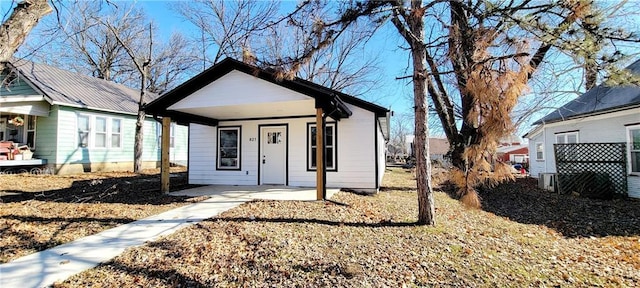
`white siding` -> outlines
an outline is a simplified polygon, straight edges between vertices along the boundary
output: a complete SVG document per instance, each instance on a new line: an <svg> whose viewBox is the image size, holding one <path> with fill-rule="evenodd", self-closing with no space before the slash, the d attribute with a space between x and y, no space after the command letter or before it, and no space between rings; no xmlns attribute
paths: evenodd
<svg viewBox="0 0 640 288"><path fill-rule="evenodd" d="M377 158L378 164L378 189L382 184L382 182L386 168L386 159L385 150L386 144L380 125L379 125L376 120L376 134L378 146L377 156L379 157Z"/></svg>
<svg viewBox="0 0 640 288"><path fill-rule="evenodd" d="M533 177L537 177L539 173L556 173L556 166L554 152L554 146L556 139L555 135L559 133L573 131L578 131L578 135L579 143L620 143L627 142L627 136L626 125L640 122L640 108L577 119L548 124L542 128L542 132L530 139L530 172ZM640 177L632 175L628 177L628 192L630 197L640 197ZM545 160L536 162L535 157L535 142L544 141Z"/></svg>
<svg viewBox="0 0 640 288"><path fill-rule="evenodd" d="M280 102L297 101L301 100L303 101L311 99L307 96L275 84L257 78L239 71L232 71L222 77L193 93L188 97L170 106L169 109L178 109L200 107L234 106L238 105ZM255 91L260 91L258 96Z"/></svg>
<svg viewBox="0 0 640 288"><path fill-rule="evenodd" d="M543 135L544 137L544 133L539 133L533 137L529 138L529 172L531 176L535 178L539 177L539 174L545 172L545 160L537 160L536 152L536 142L544 142ZM544 158L546 159L548 151L544 151Z"/></svg>
<svg viewBox="0 0 640 288"><path fill-rule="evenodd" d="M258 138L258 125L269 124L288 124L289 140L288 184L292 186L315 187L316 171L307 171L307 123L315 123L315 117L304 118L240 121L220 121L219 126L241 126L241 171L216 171L216 127L212 127L195 124L190 124L189 182L196 184L258 185L258 141L250 141L250 138ZM354 106L348 105L354 114L350 117L337 122L337 172L327 171L327 187L374 189L376 185L375 172L375 138L374 130L375 118L372 112ZM384 167L384 150L382 151L380 167ZM379 145L384 149L384 140Z"/></svg>

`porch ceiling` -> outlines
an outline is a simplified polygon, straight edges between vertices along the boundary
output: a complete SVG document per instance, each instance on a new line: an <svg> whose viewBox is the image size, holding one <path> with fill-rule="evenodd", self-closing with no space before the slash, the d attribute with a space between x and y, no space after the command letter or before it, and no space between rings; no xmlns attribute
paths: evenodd
<svg viewBox="0 0 640 288"><path fill-rule="evenodd" d="M282 117L294 116L315 115L315 103L314 99L293 101L252 104L221 106L197 107L186 107L170 109L171 110L214 119L223 120L236 119L259 118Z"/></svg>

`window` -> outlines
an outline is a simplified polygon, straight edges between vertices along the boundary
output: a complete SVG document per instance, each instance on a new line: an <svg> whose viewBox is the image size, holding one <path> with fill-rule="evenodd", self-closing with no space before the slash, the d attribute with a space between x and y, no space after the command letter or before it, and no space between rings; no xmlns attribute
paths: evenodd
<svg viewBox="0 0 640 288"><path fill-rule="evenodd" d="M640 125L636 126L632 126L627 128L628 133L629 153L629 164L630 172L634 174L640 173Z"/></svg>
<svg viewBox="0 0 640 288"><path fill-rule="evenodd" d="M557 133L556 136L556 143L559 144L573 144L578 143L578 132L568 132L564 133Z"/></svg>
<svg viewBox="0 0 640 288"><path fill-rule="evenodd" d="M324 138L326 147L325 154L325 165L327 171L337 171L337 136L336 138L337 132L336 123L326 123ZM317 128L315 123L308 123L308 136L307 143L308 149L307 153L308 157L307 162L307 170L311 171L316 169L317 157L316 158L317 152L316 134Z"/></svg>
<svg viewBox="0 0 640 288"><path fill-rule="evenodd" d="M78 147L89 148L121 148L123 139L123 120L115 118L101 116L85 115L77 115L78 143Z"/></svg>
<svg viewBox="0 0 640 288"><path fill-rule="evenodd" d="M536 160L544 160L544 143L542 142L536 142L535 145L536 156Z"/></svg>
<svg viewBox="0 0 640 288"><path fill-rule="evenodd" d="M78 146L84 148L88 147L89 143L89 133L90 129L89 122L90 120L88 116L82 115L78 115L77 122L78 132L79 136L78 141Z"/></svg>
<svg viewBox="0 0 640 288"><path fill-rule="evenodd" d="M174 148L175 146L175 135L176 125L173 121L170 125L170 148Z"/></svg>
<svg viewBox="0 0 640 288"><path fill-rule="evenodd" d="M95 128L94 143L94 147L99 148L106 148L107 146L107 122L106 118L102 117L95 117Z"/></svg>
<svg viewBox="0 0 640 288"><path fill-rule="evenodd" d="M36 126L36 116L31 115L27 115L27 119L26 128L27 137L26 142L29 148L34 149L35 149L35 142L36 136L35 138Z"/></svg>
<svg viewBox="0 0 640 288"><path fill-rule="evenodd" d="M120 148L122 145L122 120L118 119L112 119L111 132L111 147L114 148Z"/></svg>
<svg viewBox="0 0 640 288"><path fill-rule="evenodd" d="M237 127L218 127L217 152L218 152L217 169L222 170L240 170L240 151L241 143L240 141L241 129L238 125Z"/></svg>

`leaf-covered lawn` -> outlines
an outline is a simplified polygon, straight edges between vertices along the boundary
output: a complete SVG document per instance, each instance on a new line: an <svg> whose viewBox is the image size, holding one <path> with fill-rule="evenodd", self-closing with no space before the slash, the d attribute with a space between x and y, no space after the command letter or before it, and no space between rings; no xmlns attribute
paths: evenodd
<svg viewBox="0 0 640 288"><path fill-rule="evenodd" d="M0 175L0 263L4 263L29 254L40 251L123 224L163 212L187 204L185 197L175 197L159 194L159 177L156 171L148 171L152 174L139 175L126 172L92 173L66 176L46 175ZM186 186L186 174L181 177L172 177L172 184L175 189Z"/></svg>
<svg viewBox="0 0 640 288"><path fill-rule="evenodd" d="M493 193L504 193L505 198L484 194L486 209L498 211L500 215L480 210L469 210L443 192L436 192L436 226L415 226L417 203L412 173L395 168L385 175L387 190L374 196L362 196L340 192L332 199L345 205L328 202L291 202L257 201L244 204L219 216L181 230L169 236L141 247L128 249L124 254L99 267L77 275L58 285L64 287L108 286L175 287L247 286L252 287L344 287L455 286L521 287L526 286L578 286L631 287L640 285L640 227L629 224L627 234L611 233L606 236L583 236L589 232L566 235L552 223L515 218L502 201L514 202L513 207L519 207L525 215L530 215L522 201L536 201L530 195L538 195L542 201L562 199L568 210L574 209L575 203L581 203L579 209L588 209L591 202L557 194L554 198L545 197L549 193L537 191L525 181L523 185L507 184L517 189L496 189ZM596 204L628 208L639 207L637 202L623 201ZM520 198L518 189L528 189L524 197ZM531 203L534 209L544 203Z"/></svg>

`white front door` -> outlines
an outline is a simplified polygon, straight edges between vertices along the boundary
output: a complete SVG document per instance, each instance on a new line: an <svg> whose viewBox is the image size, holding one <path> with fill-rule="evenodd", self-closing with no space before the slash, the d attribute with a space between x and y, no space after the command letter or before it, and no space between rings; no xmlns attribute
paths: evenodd
<svg viewBox="0 0 640 288"><path fill-rule="evenodd" d="M261 127L261 143L260 160L261 170L261 184L267 184L286 185L286 163L287 131L286 126L268 126L266 127Z"/></svg>

